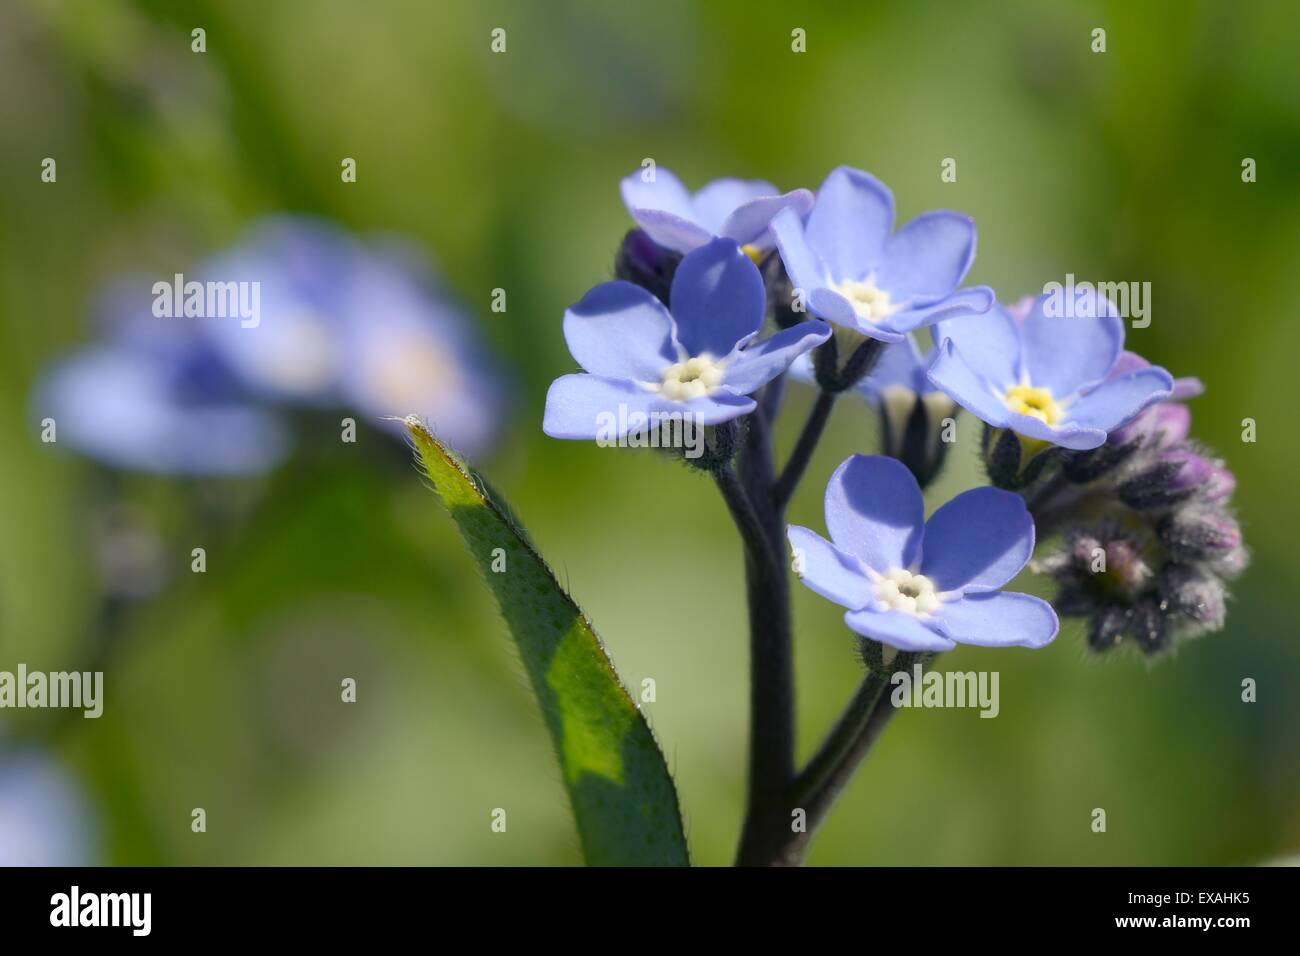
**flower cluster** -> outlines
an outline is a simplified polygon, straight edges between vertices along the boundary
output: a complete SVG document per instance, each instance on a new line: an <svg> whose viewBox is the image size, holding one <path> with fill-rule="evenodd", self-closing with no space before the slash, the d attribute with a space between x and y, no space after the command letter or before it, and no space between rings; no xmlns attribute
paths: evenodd
<svg viewBox="0 0 1300 956"><path fill-rule="evenodd" d="M650 168L623 179L622 195L636 226L623 239L614 268L619 280L596 287L564 316L564 337L583 372L558 378L548 393L543 429L555 438L598 439L602 421L618 421L624 435L656 429L667 415L693 415L703 427L742 435L700 466L714 471L758 568L837 395L855 391L878 409L882 457L850 457L833 475L824 495L829 541L800 526L787 529L796 570L806 587L846 608L846 625L863 637L912 652L942 651L961 643L1042 647L1058 633L1057 612L1089 617L1089 645L1102 650L1129 634L1145 652L1222 623L1226 581L1246 565L1240 532L1227 503L1234 483L1231 473L1189 438L1185 400L1200 388L1124 351L1125 323L1105 297L1085 289L1067 317L1052 315L1045 296L1002 306L986 286L962 287L977 247L973 220L948 210L924 213L896 230L893 194L866 172L841 166L830 173L815 194L758 181L718 180L692 194L671 172ZM925 521L921 491L942 468L959 408L985 422L982 452L991 485L958 495ZM786 370L822 391L788 464L779 476L764 467ZM1001 591L1029 562L1037 541L1055 550L1036 565L1058 581L1056 609L1038 597ZM935 347L924 354L914 335L928 327ZM765 314L778 331L759 341ZM742 479L729 479L734 455Z"/></svg>
<svg viewBox="0 0 1300 956"><path fill-rule="evenodd" d="M115 467L168 474L239 475L261 473L280 461L291 445L285 412L336 408L358 414L394 434L401 434L400 416L418 413L450 441L472 453L488 448L506 400L502 382L472 329L406 247L387 241L360 242L332 226L309 219L279 218L259 222L239 244L198 264L185 287L250 290L258 312L249 318L206 315L198 298L193 314L159 316L157 284L143 275L120 279L104 294L98 310L101 340L53 366L37 385L31 403L34 417L56 422L58 441Z"/></svg>

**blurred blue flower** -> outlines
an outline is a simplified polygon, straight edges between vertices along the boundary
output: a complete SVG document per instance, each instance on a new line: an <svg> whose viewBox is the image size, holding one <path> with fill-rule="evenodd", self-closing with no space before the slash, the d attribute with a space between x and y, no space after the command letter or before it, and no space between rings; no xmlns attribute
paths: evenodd
<svg viewBox="0 0 1300 956"><path fill-rule="evenodd" d="M348 234L324 222L304 217L275 217L255 223L239 243L205 260L197 269L199 282L257 283L261 311L256 326L246 328L238 321L207 319L198 321L213 347L251 393L269 400L328 407L341 404L341 381L348 354L344 340L347 313L343 305L355 272L365 255L360 244Z"/></svg>
<svg viewBox="0 0 1300 956"><path fill-rule="evenodd" d="M217 350L252 391L269 399L355 410L381 427L400 433L400 419L412 414L426 421L442 439L469 456L485 452L498 427L506 401L504 382L465 317L438 288L414 251L398 241L361 242L320 220L280 217L257 223L243 242L204 264L203 277L214 282L260 282L261 316L256 328L242 328L238 322L209 321L204 327Z"/></svg>
<svg viewBox="0 0 1300 956"><path fill-rule="evenodd" d="M813 194L804 188L782 194L773 184L764 181L727 178L712 181L692 195L675 175L666 169L654 169L653 178L647 181L645 170L630 174L621 181L621 192L628 211L641 228L659 245L680 253L686 253L718 237L728 238L757 252L770 249L774 240L768 225L777 213L788 208L800 219L812 208Z"/></svg>
<svg viewBox="0 0 1300 956"><path fill-rule="evenodd" d="M1009 429L1025 437L1076 450L1094 449L1105 442L1108 433L1133 419L1146 408L1171 396L1174 380L1160 367L1136 365L1115 375L1123 351L1124 324L1106 298L1095 295L1072 316L1050 317L1043 311L1047 295L1034 299L1022 317L996 306L983 316L938 324L934 336L941 344L928 374L929 380L990 426Z"/></svg>
<svg viewBox="0 0 1300 956"><path fill-rule="evenodd" d="M831 542L796 524L787 529L800 579L808 588L848 609L844 621L855 633L907 651L945 651L959 644L1041 647L1054 639L1060 625L1050 604L1032 595L999 591L1019 573L1034 552L1034 522L1019 495L986 486L958 495L924 521L924 501L916 480L905 466L892 458L855 455L843 463L830 479L825 496L825 519Z"/></svg>
<svg viewBox="0 0 1300 956"><path fill-rule="evenodd" d="M788 276L809 311L833 323L886 342L900 341L904 333L947 319L984 313L994 302L993 292L984 285L958 290L975 256L976 228L971 218L947 210L921 214L894 233L894 200L888 188L864 171L842 166L832 171L822 184L806 224L793 208L779 211L770 222Z"/></svg>
<svg viewBox="0 0 1300 956"><path fill-rule="evenodd" d="M566 375L553 382L547 397L543 429L549 436L567 439L619 438L645 428L657 416L690 414L699 425L715 425L750 413L757 404L747 396L786 370L796 357L828 339L831 331L823 322L810 321L780 332L755 345L750 345L763 325L765 294L762 280L754 263L730 239L717 239L686 255L675 273L671 291L671 311L647 291L626 281L607 282L594 288L564 315L564 334L571 353L588 373Z"/></svg>
<svg viewBox="0 0 1300 956"><path fill-rule="evenodd" d="M276 464L288 449L287 431L276 417L249 400L238 381L212 351L191 321L153 318L147 296L148 280L121 283L108 291L99 309L107 338L60 361L45 373L32 392L31 409L36 420L54 419L56 442L117 468L167 474L228 476L261 473Z"/></svg>
<svg viewBox="0 0 1300 956"><path fill-rule="evenodd" d="M181 283L243 290L255 308L251 319L233 315L161 315L144 295L156 285L143 277L118 283L105 298L102 341L58 363L37 383L32 404L37 419L54 418L58 441L116 467L169 474L220 475L256 474L274 466L289 449L288 433L273 410L276 405L353 409L386 430L401 430L391 417L421 416L449 443L471 456L485 451L495 433L505 406L505 387L494 365L461 314L436 289L415 255L394 244L363 244L337 228L313 219L280 217L256 223L245 240L206 261Z"/></svg>
<svg viewBox="0 0 1300 956"><path fill-rule="evenodd" d="M59 764L47 755L34 751L0 753L0 866L84 866L97 864L95 832L87 806L76 785Z"/></svg>
<svg viewBox="0 0 1300 956"><path fill-rule="evenodd" d="M498 431L508 399L506 386L495 363L459 309L441 292L410 250L394 242L370 249L356 264L341 304L345 319L341 341L346 357L340 383L344 403L383 428L405 435L402 419L414 413L444 441L471 458L487 450Z"/></svg>

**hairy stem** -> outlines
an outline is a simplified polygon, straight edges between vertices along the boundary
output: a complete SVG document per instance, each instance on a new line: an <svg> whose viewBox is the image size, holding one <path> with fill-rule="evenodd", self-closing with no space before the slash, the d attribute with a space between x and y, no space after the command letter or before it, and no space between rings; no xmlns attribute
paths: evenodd
<svg viewBox="0 0 1300 956"><path fill-rule="evenodd" d="M834 740L851 712L857 719L856 726L846 729L843 745L836 754L830 756L819 769L820 778L807 780L808 789L803 796L804 806L807 816L807 829L809 837L820 824L896 711L886 691L892 673L910 670L917 661L926 663L934 656L913 652L904 652L897 655L886 673L868 675L845 716L832 732L828 745ZM864 720L860 717L863 703L859 698L873 696Z"/></svg>
<svg viewBox="0 0 1300 956"><path fill-rule="evenodd" d="M789 601L789 583L784 564L784 530L782 513L772 505L770 494L773 472L770 432L765 415L751 415L740 454L740 479L733 485L734 474L728 470L718 475L719 486L746 538L746 585L750 641L750 728L746 811L737 857L737 865L766 865L772 861L777 839L788 827L785 795L794 775L795 722L793 664ZM731 500L744 498L746 506Z"/></svg>
<svg viewBox="0 0 1300 956"><path fill-rule="evenodd" d="M888 685L889 674L883 667L872 668L867 671L852 699L815 754L798 776L795 785L795 794L807 797L829 776L858 738Z"/></svg>
<svg viewBox="0 0 1300 956"><path fill-rule="evenodd" d="M767 532L747 492L733 469L728 465L713 472L716 484L741 535L748 561L754 564L757 571L769 579L780 574L782 570L779 558L773 553Z"/></svg>
<svg viewBox="0 0 1300 956"><path fill-rule="evenodd" d="M782 515L805 471L828 422L838 394L821 390L810 412L795 447L780 476L772 487L771 498L777 511Z"/></svg>

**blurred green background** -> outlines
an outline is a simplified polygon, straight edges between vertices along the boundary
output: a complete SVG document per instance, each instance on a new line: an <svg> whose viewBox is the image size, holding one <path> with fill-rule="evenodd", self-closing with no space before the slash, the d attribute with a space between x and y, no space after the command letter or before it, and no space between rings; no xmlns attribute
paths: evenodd
<svg viewBox="0 0 1300 956"><path fill-rule="evenodd" d="M366 429L357 445L320 444L261 482L174 482L105 472L36 440L27 395L42 366L89 338L94 290L122 271L169 274L233 239L252 217L285 210L322 214L358 231L402 231L421 241L517 381L511 421L497 451L481 463L601 632L627 684L655 678L658 699L645 707L677 779L695 861L729 863L743 805L747 656L738 540L710 483L653 455L544 439L539 420L548 381L574 367L560 335L561 311L609 273L626 221L617 181L649 156L693 186L728 174L814 188L835 164L865 167L893 187L901 221L930 208L955 208L977 219L980 249L970 277L1011 300L1064 277L1152 282L1154 319L1128 345L1176 374L1204 378L1193 430L1230 461L1253 566L1237 584L1227 627L1151 667L1135 656L1088 657L1076 621L1045 651L959 649L943 666L1001 671L1001 717L938 710L901 713L815 842L813 864L1250 864L1300 852L1300 654L1290 603L1300 585L1295 478L1300 406L1286 404L1300 338L1294 286L1300 271L1300 9L1290 2L859 4L810 9L750 2L186 2L12 0L0 13L0 669L76 669L92 636L112 626L104 718L51 724L47 715L0 713L0 741L42 737L74 776L96 818L98 859L113 863L542 864L578 862L578 846L549 744L503 625L454 530L393 439ZM112 494L174 536L174 580L163 594L104 622L93 563L93 510ZM808 754L858 681L860 670L837 608L796 588L799 739ZM836 462L874 447L874 421L863 404L842 404L790 515L819 529L821 488ZM975 427L968 420L930 506L977 482ZM795 389L779 437L786 450L810 397ZM189 550L207 544L208 574L189 574ZM358 679L358 703L339 703L341 677ZM39 182L43 157L58 157L58 184ZM358 182L340 183L341 157L357 158ZM207 809L208 833L190 832L190 808ZM1258 704L1240 702L1242 678L1258 680ZM492 28L507 29L507 53L489 52ZM495 287L508 289L508 313L488 310ZM194 26L207 29L207 54L189 51ZM1090 831L1092 808L1107 809L1108 833ZM490 832L494 807L508 809L507 833ZM943 158L957 159L958 182L939 181ZM1244 417L1258 420L1258 443L1240 441ZM1241 182L1242 158L1257 160L1258 183ZM793 28L806 30L807 53L790 51ZM1090 52L1095 27L1107 30L1107 52ZM196 496L209 532L192 536Z"/></svg>

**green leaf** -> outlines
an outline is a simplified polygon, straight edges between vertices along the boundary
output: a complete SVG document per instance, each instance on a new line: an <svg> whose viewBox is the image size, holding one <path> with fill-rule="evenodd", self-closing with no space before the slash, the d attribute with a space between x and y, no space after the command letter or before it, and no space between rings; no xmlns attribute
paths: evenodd
<svg viewBox="0 0 1300 956"><path fill-rule="evenodd" d="M588 865L689 865L676 791L662 754L645 719L619 679L593 627L562 588L503 503L416 419L405 420L429 481L456 522L493 591L516 642L557 751Z"/></svg>

